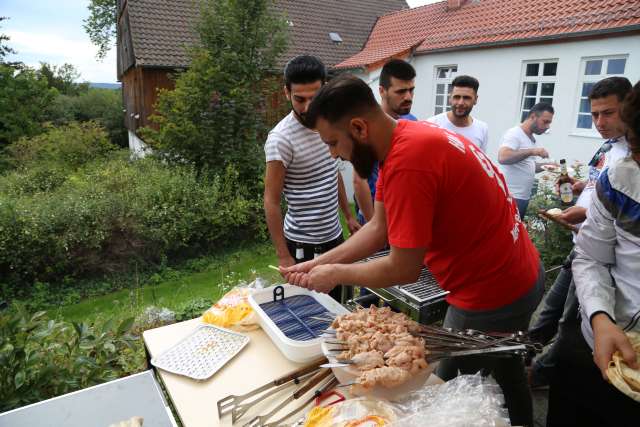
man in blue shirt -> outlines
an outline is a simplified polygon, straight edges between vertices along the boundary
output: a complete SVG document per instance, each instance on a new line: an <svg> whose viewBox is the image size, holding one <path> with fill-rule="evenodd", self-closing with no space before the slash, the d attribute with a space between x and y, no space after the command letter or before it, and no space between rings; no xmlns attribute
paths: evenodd
<svg viewBox="0 0 640 427"><path fill-rule="evenodd" d="M415 79L416 73L412 65L402 59L392 59L383 66L379 79L379 91L381 99L381 106L384 112L395 119L418 120L410 112L412 105L415 86ZM370 220L373 215L373 203L378 173L378 166L376 162L373 172L368 180L363 179L355 173L353 174L354 196L356 204L357 220L363 225Z"/></svg>

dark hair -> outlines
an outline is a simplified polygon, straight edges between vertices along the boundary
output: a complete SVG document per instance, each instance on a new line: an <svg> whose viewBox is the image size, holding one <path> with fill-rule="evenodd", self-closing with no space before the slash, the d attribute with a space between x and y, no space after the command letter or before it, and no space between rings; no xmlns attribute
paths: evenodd
<svg viewBox="0 0 640 427"><path fill-rule="evenodd" d="M292 84L303 84L312 83L318 81L325 82L327 74L325 66L317 57L309 55L301 55L290 60L285 66L284 73L285 86L290 90Z"/></svg>
<svg viewBox="0 0 640 427"><path fill-rule="evenodd" d="M627 134L627 138L630 149L634 154L640 154L640 80L633 87L627 95L621 107L620 116L622 120L631 132L631 134Z"/></svg>
<svg viewBox="0 0 640 427"><path fill-rule="evenodd" d="M599 81L593 86L589 95L590 100L602 98L612 95L616 95L618 101L622 102L627 94L631 91L632 86L629 80L624 77L609 77Z"/></svg>
<svg viewBox="0 0 640 427"><path fill-rule="evenodd" d="M407 81L414 79L416 75L415 70L412 65L405 61L400 59L393 59L384 64L379 77L379 85L388 90L391 85L391 76L400 80Z"/></svg>
<svg viewBox="0 0 640 427"><path fill-rule="evenodd" d="M548 112L552 114L554 114L554 109L551 104L544 102L540 102L536 104L530 109L528 117L529 117L533 114L537 115L535 116L539 116L544 112Z"/></svg>
<svg viewBox="0 0 640 427"><path fill-rule="evenodd" d="M343 74L333 79L321 88L313 99L309 106L306 116L306 126L312 129L316 127L317 118L322 117L331 123L335 123L346 117L352 117L363 113L379 106L370 87L361 79L349 74Z"/></svg>
<svg viewBox="0 0 640 427"><path fill-rule="evenodd" d="M451 84L452 87L466 87L471 88L477 93L479 86L479 82L476 78L466 75L460 75L453 80Z"/></svg>

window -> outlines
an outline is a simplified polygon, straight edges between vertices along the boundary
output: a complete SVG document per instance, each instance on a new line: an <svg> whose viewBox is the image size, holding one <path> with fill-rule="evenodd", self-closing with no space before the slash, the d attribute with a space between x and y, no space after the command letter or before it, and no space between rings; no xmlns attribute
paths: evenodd
<svg viewBox="0 0 640 427"><path fill-rule="evenodd" d="M451 108L449 104L449 95L452 89L451 84L457 73L457 65L451 66L436 67L435 91L435 105L434 114L439 114L445 111L449 111Z"/></svg>
<svg viewBox="0 0 640 427"><path fill-rule="evenodd" d="M618 75L623 77L626 66L626 56L614 56L610 57L583 58L580 70L579 91L576 127L579 130L595 130L591 117L590 102L588 97L595 83L604 78Z"/></svg>
<svg viewBox="0 0 640 427"><path fill-rule="evenodd" d="M523 63L522 80L522 91L520 113L520 121L524 121L528 117L530 109L538 102L546 102L553 105L553 99L556 83L558 63L556 60L547 60L545 61L528 61Z"/></svg>

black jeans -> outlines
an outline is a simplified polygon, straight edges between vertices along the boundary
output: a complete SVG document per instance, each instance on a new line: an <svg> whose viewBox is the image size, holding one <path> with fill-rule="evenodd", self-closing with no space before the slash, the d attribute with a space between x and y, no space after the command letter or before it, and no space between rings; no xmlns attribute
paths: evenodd
<svg viewBox="0 0 640 427"><path fill-rule="evenodd" d="M532 339L546 345L554 338L559 331L559 325L570 318L575 319L578 314L578 303L573 282L571 267L575 253L573 249L566 259L563 266L554 283L546 295L542 303L542 309L536 321L529 329L529 334ZM534 376L548 381L551 369L555 366L558 350L554 341L547 352L539 356L532 367Z"/></svg>
<svg viewBox="0 0 640 427"><path fill-rule="evenodd" d="M445 381L452 379L460 373L465 374L474 374L479 371L484 375L492 374L502 389L512 425L533 426L533 409L530 391L526 377L524 360L520 357L469 356L442 360L437 370L437 375ZM450 306L447 311L443 326L459 330L472 329L488 332L507 332L526 331L532 315L540 301L544 291L544 269L540 263L538 278L530 291L522 297L510 304L495 310L485 311L469 311Z"/></svg>
<svg viewBox="0 0 640 427"><path fill-rule="evenodd" d="M288 250L290 254L297 263L308 261L313 259L316 253L321 254L330 250L338 246L344 242L344 238L341 234L339 237L331 241L319 244L312 244L296 242L285 238ZM343 287L342 285L338 285L333 290L329 292L330 297L341 303ZM301 245L303 250L303 258L301 259L296 258L296 252L299 245Z"/></svg>
<svg viewBox="0 0 640 427"><path fill-rule="evenodd" d="M555 344L558 356L551 380L549 395L549 404L547 418L547 427L579 426L584 427L631 427L640 425L640 404L618 390L612 385L604 380L599 369L593 360L592 350L585 341L581 332L579 317L569 317L560 326L558 338Z"/></svg>

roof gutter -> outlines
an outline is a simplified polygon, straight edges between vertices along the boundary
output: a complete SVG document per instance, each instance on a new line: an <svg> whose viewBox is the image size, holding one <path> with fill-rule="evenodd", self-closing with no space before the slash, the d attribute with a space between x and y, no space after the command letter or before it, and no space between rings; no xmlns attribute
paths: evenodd
<svg viewBox="0 0 640 427"><path fill-rule="evenodd" d="M420 51L416 49L415 56L436 53L447 52L480 48L489 47L498 47L516 44L530 44L545 41L556 41L570 39L582 38L600 35L611 34L618 34L628 32L633 32L640 31L640 24L630 26L610 29L597 30L565 34L558 34L533 38L508 40L502 41L457 46L453 47L426 50Z"/></svg>

